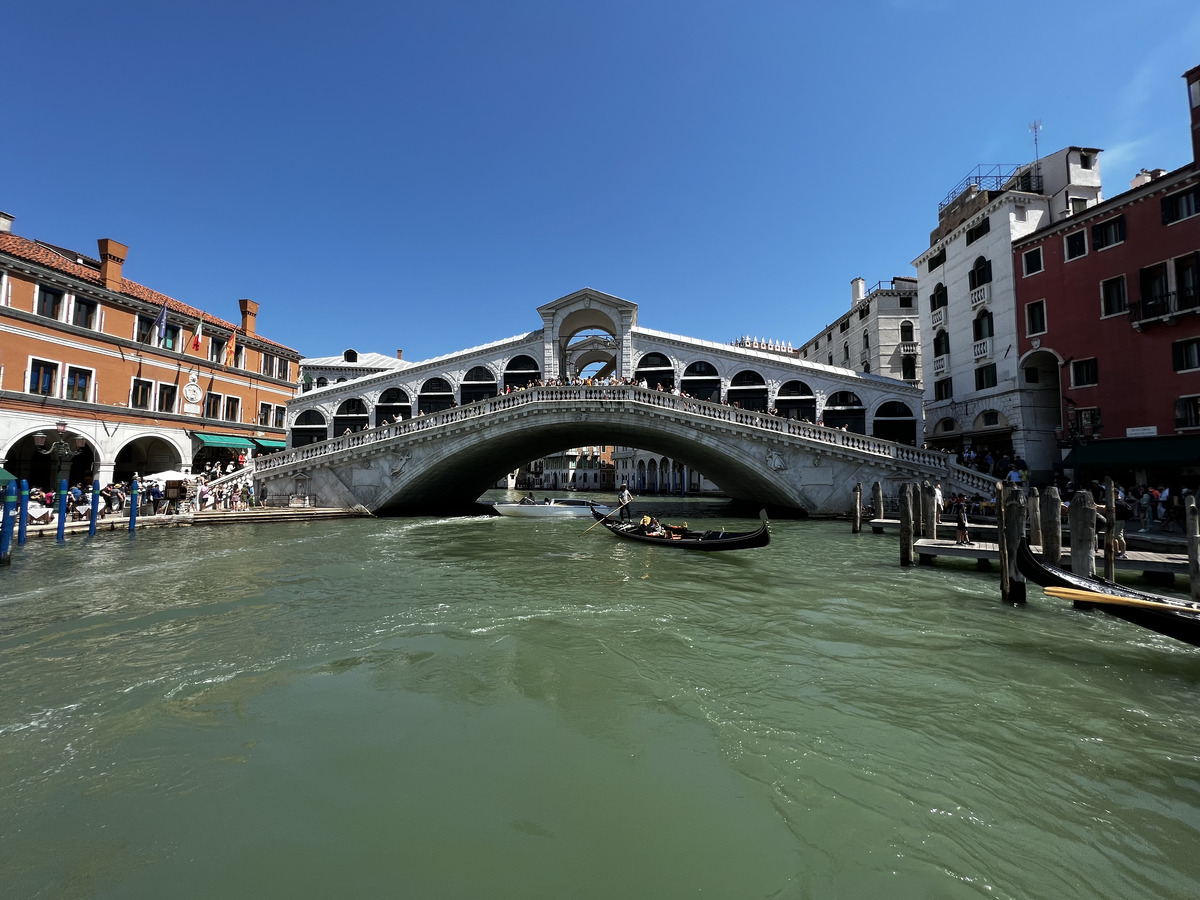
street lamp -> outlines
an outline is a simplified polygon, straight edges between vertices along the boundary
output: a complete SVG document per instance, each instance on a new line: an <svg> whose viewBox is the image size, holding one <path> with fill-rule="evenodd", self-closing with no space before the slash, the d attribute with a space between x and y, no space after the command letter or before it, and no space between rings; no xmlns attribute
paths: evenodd
<svg viewBox="0 0 1200 900"><path fill-rule="evenodd" d="M67 423L63 421L56 422L57 438L50 446L46 446L47 436L43 433L38 433L33 436L36 449L41 454L51 456L56 462L56 476L51 489L57 490L62 481L63 466L69 465L69 461L80 454L86 445L86 439L81 435L76 435L73 443L67 440L66 433Z"/></svg>

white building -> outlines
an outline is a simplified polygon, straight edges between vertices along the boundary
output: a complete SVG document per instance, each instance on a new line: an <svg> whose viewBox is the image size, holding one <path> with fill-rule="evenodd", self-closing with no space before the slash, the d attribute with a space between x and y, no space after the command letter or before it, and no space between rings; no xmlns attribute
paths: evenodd
<svg viewBox="0 0 1200 900"><path fill-rule="evenodd" d="M966 448L1023 457L1035 474L1049 474L1058 455L1053 432L1059 413L1038 400L1048 394L1024 388L1058 376L1035 366L1020 370L1014 281L1025 274L1013 271L1012 241L1096 204L1102 199L1098 158L1100 150L1070 146L1038 162L1022 166L980 168L959 183L940 206L938 226L931 232L929 249L915 259L921 339L924 361L925 445L957 452Z"/></svg>

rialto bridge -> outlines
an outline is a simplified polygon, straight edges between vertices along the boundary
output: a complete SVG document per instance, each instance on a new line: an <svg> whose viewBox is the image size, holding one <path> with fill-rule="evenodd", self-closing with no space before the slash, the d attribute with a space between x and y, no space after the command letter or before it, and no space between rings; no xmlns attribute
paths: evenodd
<svg viewBox="0 0 1200 900"><path fill-rule="evenodd" d="M636 304L588 288L539 308L543 329L423 362L355 367L356 357L348 351L338 381L324 376L288 404L288 449L257 461L256 478L272 496L309 493L322 505L363 506L375 512L462 508L519 465L566 447L606 444L636 447L662 453L705 474L732 498L822 515L845 512L854 483L882 481L888 494L898 481L933 479L950 486L988 492L988 480L952 464L944 454L914 447L922 433L920 391L900 381L796 359L795 355L726 345L638 327ZM590 384L571 384L585 368L595 374Z"/></svg>

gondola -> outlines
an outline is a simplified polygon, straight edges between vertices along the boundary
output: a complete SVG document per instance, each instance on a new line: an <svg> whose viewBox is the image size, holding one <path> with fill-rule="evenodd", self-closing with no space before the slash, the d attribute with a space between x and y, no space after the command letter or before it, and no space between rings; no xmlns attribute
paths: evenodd
<svg viewBox="0 0 1200 900"><path fill-rule="evenodd" d="M1172 606L1170 610L1121 605L1117 602L1105 604L1101 598L1087 601L1107 613L1146 628L1200 647L1200 603L1170 597L1126 587L1104 579L1079 575L1039 560L1030 549L1026 540L1022 539L1017 549L1017 567L1027 580L1042 587L1072 588L1120 599L1152 602Z"/></svg>
<svg viewBox="0 0 1200 900"><path fill-rule="evenodd" d="M696 530L671 525L666 534L646 534L641 531L642 525L606 521L606 517L594 508L592 515L616 536L634 541L678 549L701 551L718 551L747 549L767 546L770 541L769 525L765 511L760 512L761 527L751 532L731 532L712 530Z"/></svg>

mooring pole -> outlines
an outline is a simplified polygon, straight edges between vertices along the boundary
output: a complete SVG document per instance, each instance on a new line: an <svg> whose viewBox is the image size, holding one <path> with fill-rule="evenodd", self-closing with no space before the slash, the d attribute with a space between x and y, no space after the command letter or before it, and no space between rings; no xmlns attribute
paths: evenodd
<svg viewBox="0 0 1200 900"><path fill-rule="evenodd" d="M1006 524L1006 504L1005 487L1003 483L997 482L995 486L995 503L997 538L1002 601L1008 602L1010 595L1010 567L1009 563L1010 555L1008 544L1008 534Z"/></svg>
<svg viewBox="0 0 1200 900"><path fill-rule="evenodd" d="M1017 551L1020 543L1024 538L1027 513L1027 498L1019 488L1014 488L1008 491L1005 513L1007 561L1009 573L1009 588L1006 601L1015 605L1024 605L1026 601L1026 579L1017 566Z"/></svg>
<svg viewBox="0 0 1200 900"><path fill-rule="evenodd" d="M15 481L11 481L6 484L0 523L0 565L7 565L11 563L11 549L14 521L17 504L17 489Z"/></svg>
<svg viewBox="0 0 1200 900"><path fill-rule="evenodd" d="M56 540L59 544L65 541L65 527L67 515L68 504L67 500L68 492L68 486L67 482L64 478L60 484L57 498L58 512L58 519L56 536Z"/></svg>
<svg viewBox="0 0 1200 900"><path fill-rule="evenodd" d="M1103 562L1105 578L1110 581L1115 581L1115 553L1116 494L1113 479L1106 475L1105 482L1106 500L1104 514L1105 521Z"/></svg>
<svg viewBox="0 0 1200 900"><path fill-rule="evenodd" d="M128 528L131 537L135 532L138 504L139 500L138 495L139 486L136 474L131 483L130 502L130 515Z"/></svg>
<svg viewBox="0 0 1200 900"><path fill-rule="evenodd" d="M884 500L883 487L880 481L876 480L873 484L872 491L873 517L877 519L884 519Z"/></svg>
<svg viewBox="0 0 1200 900"><path fill-rule="evenodd" d="M927 480L922 483L921 496L923 534L924 538L937 540L937 522L934 486Z"/></svg>
<svg viewBox="0 0 1200 900"><path fill-rule="evenodd" d="M18 545L25 545L27 536L28 505L29 499L29 485L27 480L22 479L20 483L20 505L18 513L18 532L17 541Z"/></svg>
<svg viewBox="0 0 1200 900"><path fill-rule="evenodd" d="M1194 494L1189 493L1185 500L1185 512L1187 528L1188 548L1188 566L1191 598L1200 600L1200 516L1198 512Z"/></svg>
<svg viewBox="0 0 1200 900"><path fill-rule="evenodd" d="M1068 515L1071 537L1071 567L1074 574L1088 577L1095 576L1096 520L1096 509L1094 499L1089 491L1081 490L1075 493L1070 504Z"/></svg>
<svg viewBox="0 0 1200 900"><path fill-rule="evenodd" d="M1028 494L1027 509L1030 523L1029 542L1031 546L1041 546L1043 538L1042 531L1041 508L1039 490L1035 487L1030 487Z"/></svg>
<svg viewBox="0 0 1200 900"><path fill-rule="evenodd" d="M853 490L853 500L854 506L852 516L852 533L857 534L861 532L862 520L862 482L857 482Z"/></svg>
<svg viewBox="0 0 1200 900"><path fill-rule="evenodd" d="M1057 487L1050 485L1041 499L1042 541L1042 562L1056 566L1061 565L1062 545L1061 499Z"/></svg>
<svg viewBox="0 0 1200 900"><path fill-rule="evenodd" d="M904 481L899 487L900 555L900 562L902 566L913 566L913 543L914 529L912 495L912 484Z"/></svg>
<svg viewBox="0 0 1200 900"><path fill-rule="evenodd" d="M89 531L89 536L94 537L97 530L100 483L98 479L94 479L91 497L91 505Z"/></svg>

